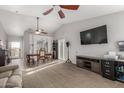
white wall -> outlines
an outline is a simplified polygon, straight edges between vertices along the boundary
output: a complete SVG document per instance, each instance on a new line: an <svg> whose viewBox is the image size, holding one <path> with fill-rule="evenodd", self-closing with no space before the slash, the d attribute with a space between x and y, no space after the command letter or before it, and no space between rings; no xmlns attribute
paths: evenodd
<svg viewBox="0 0 124 93"><path fill-rule="evenodd" d="M71 61L72 59L73 63L76 63L76 55L80 55L97 56L102 56L108 51L112 51L110 50L114 51L119 52L117 47L117 43L115 42L122 40L124 41L124 12L121 12L117 13L109 15L98 17L82 21L68 24L64 25L59 29L56 32L54 36L54 39L60 39L64 38L66 41L70 41L71 45L70 50ZM107 24L105 25L107 25L108 37L108 43L106 44L102 44L86 45L81 45L80 42L80 33L81 31L85 31L85 30L93 28L99 26ZM123 52L122 54L124 54Z"/></svg>
<svg viewBox="0 0 124 93"><path fill-rule="evenodd" d="M3 27L3 26L0 21L0 40L2 40L4 44L7 44L7 35L4 28Z"/></svg>

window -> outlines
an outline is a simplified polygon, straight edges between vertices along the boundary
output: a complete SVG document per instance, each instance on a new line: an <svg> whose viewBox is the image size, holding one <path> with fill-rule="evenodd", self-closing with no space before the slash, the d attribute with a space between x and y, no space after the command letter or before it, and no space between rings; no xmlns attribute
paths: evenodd
<svg viewBox="0 0 124 93"><path fill-rule="evenodd" d="M20 42L10 42L11 55L11 58L18 58L22 55L21 54Z"/></svg>

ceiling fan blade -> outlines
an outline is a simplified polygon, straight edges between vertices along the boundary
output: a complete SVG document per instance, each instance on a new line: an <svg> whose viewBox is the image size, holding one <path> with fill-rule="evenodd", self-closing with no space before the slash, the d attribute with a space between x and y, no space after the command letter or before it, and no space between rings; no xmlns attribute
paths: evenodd
<svg viewBox="0 0 124 93"><path fill-rule="evenodd" d="M66 17L65 16L65 15L62 10L59 10L58 13L61 19Z"/></svg>
<svg viewBox="0 0 124 93"><path fill-rule="evenodd" d="M50 9L43 13L43 15L47 15L53 11L53 8Z"/></svg>
<svg viewBox="0 0 124 93"><path fill-rule="evenodd" d="M40 32L43 34L49 34L46 32Z"/></svg>
<svg viewBox="0 0 124 93"><path fill-rule="evenodd" d="M79 5L58 5L62 8L72 10L77 10L79 7Z"/></svg>
<svg viewBox="0 0 124 93"><path fill-rule="evenodd" d="M29 33L33 35L37 35L36 32L32 32L34 31L30 32Z"/></svg>

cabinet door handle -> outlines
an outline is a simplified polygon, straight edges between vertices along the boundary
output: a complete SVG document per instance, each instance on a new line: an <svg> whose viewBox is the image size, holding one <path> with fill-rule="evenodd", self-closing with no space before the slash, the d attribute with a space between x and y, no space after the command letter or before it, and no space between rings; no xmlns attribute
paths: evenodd
<svg viewBox="0 0 124 93"><path fill-rule="evenodd" d="M105 73L107 75L111 75L109 73Z"/></svg>
<svg viewBox="0 0 124 93"><path fill-rule="evenodd" d="M109 64L109 62L104 62L107 64Z"/></svg>
<svg viewBox="0 0 124 93"><path fill-rule="evenodd" d="M103 65L106 67L111 67L108 65Z"/></svg>
<svg viewBox="0 0 124 93"><path fill-rule="evenodd" d="M106 72L110 72L110 70L105 70Z"/></svg>

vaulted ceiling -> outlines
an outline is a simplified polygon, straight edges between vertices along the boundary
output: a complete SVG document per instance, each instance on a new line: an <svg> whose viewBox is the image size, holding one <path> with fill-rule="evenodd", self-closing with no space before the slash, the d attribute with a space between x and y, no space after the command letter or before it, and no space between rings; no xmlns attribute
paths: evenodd
<svg viewBox="0 0 124 93"><path fill-rule="evenodd" d="M16 5L18 6L12 5L1 5L0 8L0 21L2 24L4 28L7 33L7 34L11 35L22 36L25 30L31 29L35 30L36 28L36 18L37 16L40 17L40 28L43 28L46 32L51 33L55 31L64 24L71 23L77 21L79 21L95 17L100 16L101 16L117 12L122 11L124 10L124 6L106 5L81 5L77 11L68 10L62 9L64 12L66 17L64 19L60 19L58 13L57 15L57 10L56 8L53 12L46 16L42 15L43 12L52 7L51 5Z"/></svg>

